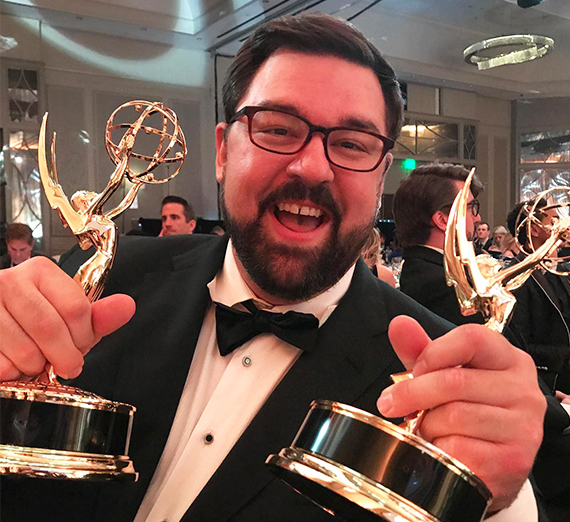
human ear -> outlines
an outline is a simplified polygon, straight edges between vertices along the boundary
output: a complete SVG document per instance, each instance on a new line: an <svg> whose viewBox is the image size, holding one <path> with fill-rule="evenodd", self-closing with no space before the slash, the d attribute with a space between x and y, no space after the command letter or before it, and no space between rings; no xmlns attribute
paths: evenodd
<svg viewBox="0 0 570 522"><path fill-rule="evenodd" d="M447 225L448 220L449 216L440 210L437 210L432 216L432 223L433 223L435 227L444 232L446 231Z"/></svg>
<svg viewBox="0 0 570 522"><path fill-rule="evenodd" d="M225 167L224 169L227 159L227 150L226 131L228 124L226 123L222 122L217 125L215 130L216 142L216 178L218 183L222 183L224 175Z"/></svg>

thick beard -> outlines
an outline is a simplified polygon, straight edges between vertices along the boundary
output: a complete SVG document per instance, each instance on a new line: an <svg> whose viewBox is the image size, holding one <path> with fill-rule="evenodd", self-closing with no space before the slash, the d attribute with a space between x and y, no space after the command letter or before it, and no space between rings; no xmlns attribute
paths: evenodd
<svg viewBox="0 0 570 522"><path fill-rule="evenodd" d="M340 235L341 213L328 188L323 185L308 187L299 180L294 180L270 193L259 205L258 217L248 222L240 222L228 212L223 183L221 189L221 204L229 234L238 257L252 281L267 294L288 302L297 302L306 300L319 294L336 284L358 258L361 250L373 227L376 216L372 217L369 222ZM327 210L332 219L331 233L323 245L310 250L276 243L267 236L261 224L261 217L266 210L275 206L275 202L293 199L309 201Z"/></svg>

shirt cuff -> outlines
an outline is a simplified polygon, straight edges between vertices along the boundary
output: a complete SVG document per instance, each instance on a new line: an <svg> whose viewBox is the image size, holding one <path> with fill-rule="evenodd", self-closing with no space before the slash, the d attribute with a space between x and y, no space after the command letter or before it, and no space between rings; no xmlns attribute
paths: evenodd
<svg viewBox="0 0 570 522"><path fill-rule="evenodd" d="M526 480L523 486L519 492L514 502L508 507L494 514L486 519L487 522L538 522L538 510L533 490L529 480Z"/></svg>

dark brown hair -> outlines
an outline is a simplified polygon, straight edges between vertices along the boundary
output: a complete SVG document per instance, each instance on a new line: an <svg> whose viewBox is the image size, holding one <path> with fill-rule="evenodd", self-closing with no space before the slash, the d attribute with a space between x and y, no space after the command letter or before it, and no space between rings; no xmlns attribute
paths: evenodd
<svg viewBox="0 0 570 522"><path fill-rule="evenodd" d="M529 241L526 226L522 226L518 231L518 237L517 234L517 229L524 219L528 217L529 212L537 199L520 202L507 214L507 227L512 235L517 238L518 242L525 247ZM536 203L535 216L539 219L543 218L547 215L539 210L547 205L547 202L543 197Z"/></svg>
<svg viewBox="0 0 570 522"><path fill-rule="evenodd" d="M32 229L26 224L20 223L14 223L8 225L6 229L6 233L5 237L6 243L15 240L21 240L25 241L29 244L33 243Z"/></svg>
<svg viewBox="0 0 570 522"><path fill-rule="evenodd" d="M453 181L465 181L469 173L467 169L460 165L434 163L421 166L411 171L408 177L402 181L395 195L393 206L397 238L403 248L426 244L430 236L430 230L433 226L432 217L434 213L445 208L449 211L458 191ZM475 199L483 189L482 183L474 176L471 185L471 191Z"/></svg>
<svg viewBox="0 0 570 522"><path fill-rule="evenodd" d="M179 196L174 195L170 195L165 197L162 201L161 207L168 203L176 203L182 205L183 209L183 213L186 219L187 224L192 220L196 220L196 215L194 210L190 203L185 199Z"/></svg>
<svg viewBox="0 0 570 522"><path fill-rule="evenodd" d="M242 46L229 69L223 88L223 101L226 122L229 122L236 112L239 102L245 95L256 73L267 58L280 49L287 49L309 54L335 56L371 69L377 77L381 86L386 107L386 125L388 138L396 139L399 134L403 118L403 105L400 87L393 70L380 53L362 34L350 25L325 14L305 13L300 15L279 18L262 25L254 31Z"/></svg>

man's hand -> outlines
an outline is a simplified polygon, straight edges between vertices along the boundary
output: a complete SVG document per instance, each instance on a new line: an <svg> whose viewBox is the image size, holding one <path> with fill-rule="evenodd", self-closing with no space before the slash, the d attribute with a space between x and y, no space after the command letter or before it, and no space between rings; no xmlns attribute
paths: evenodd
<svg viewBox="0 0 570 522"><path fill-rule="evenodd" d="M463 325L432 342L417 321L401 315L390 323L389 336L394 349L406 367L413 371L414 378L391 386L382 393L378 402L379 411L387 417L403 417L419 410L427 410L420 429L420 435L463 463L485 482L494 495L490 513L510 506L529 474L542 439L546 401L538 386L535 365L529 355L514 347L502 336L479 325Z"/></svg>
<svg viewBox="0 0 570 522"><path fill-rule="evenodd" d="M44 257L37 256L16 267L0 271L0 381L27 378L40 374L48 361L52 364L57 375L71 379L81 373L84 355L104 336L116 330L127 322L134 315L135 302L127 295L113 295L92 304L88 301L81 287L51 261Z"/></svg>

